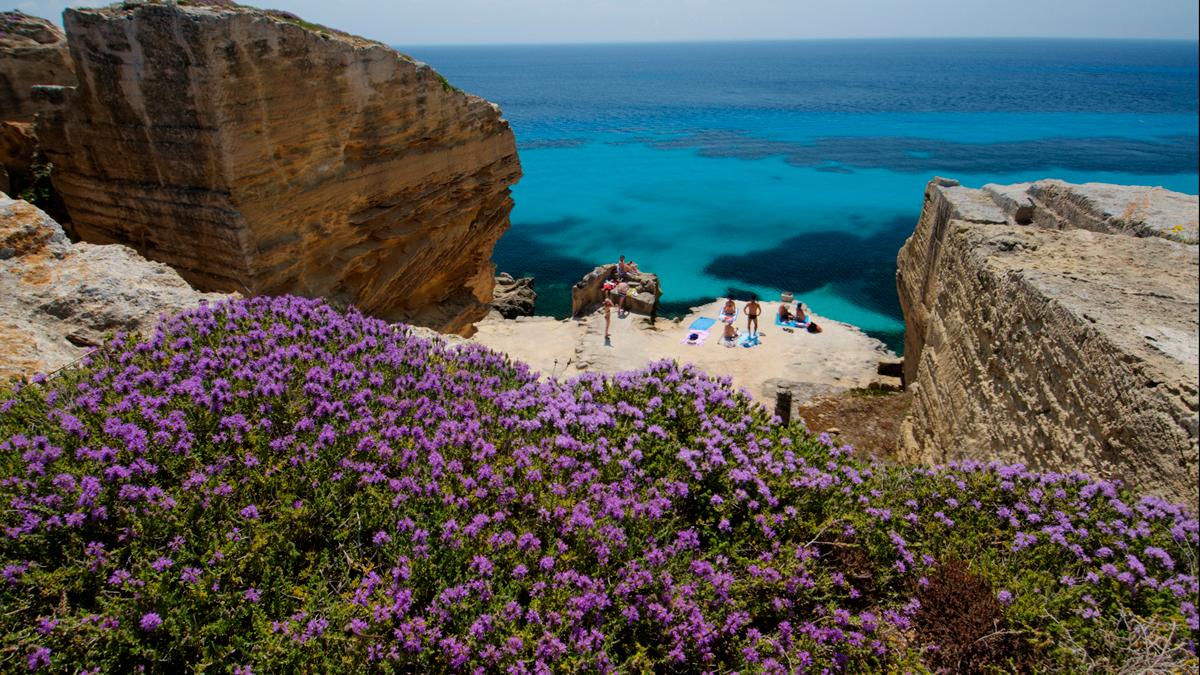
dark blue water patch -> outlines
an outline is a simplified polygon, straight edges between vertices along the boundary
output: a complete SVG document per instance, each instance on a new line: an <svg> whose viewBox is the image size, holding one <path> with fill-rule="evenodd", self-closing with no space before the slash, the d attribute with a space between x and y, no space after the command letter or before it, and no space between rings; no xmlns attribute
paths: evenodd
<svg viewBox="0 0 1200 675"><path fill-rule="evenodd" d="M895 286L896 255L908 236L912 233L918 214L896 216L882 223L875 233L864 238L843 230L809 232L790 237L770 248L737 255L722 255L708 263L704 271L718 278L759 286L775 287L794 292L797 300L802 301L804 293L829 285L836 294L872 311L903 321ZM890 332L872 333L897 352L902 348L902 337ZM846 220L851 223L868 221L867 217L852 213Z"/></svg>
<svg viewBox="0 0 1200 675"><path fill-rule="evenodd" d="M1060 169L1084 172L1120 171L1140 175L1194 174L1200 161L1200 138L1193 136L1176 136L1153 140L1113 137L1081 138L1054 138L986 143L966 143L935 139L884 136L819 138L810 143L766 139L731 130L713 130L665 140L644 136L635 141L662 150L694 149L703 157L754 160L781 158L790 165L827 172L849 172L848 167L863 169L881 169L910 174L1008 174Z"/></svg>
<svg viewBox="0 0 1200 675"><path fill-rule="evenodd" d="M582 138L565 138L563 139L543 139L519 140L517 144L518 150L552 149L571 148L578 147L586 144L589 140Z"/></svg>
<svg viewBox="0 0 1200 675"><path fill-rule="evenodd" d="M565 217L555 221L547 222L515 224L498 242L493 254L498 271L507 272L516 277L535 276L535 289L538 294L535 310L537 314L565 318L571 314L571 286L595 267L594 262L559 253L538 239L535 232L546 230L556 230L575 226L585 221L576 217Z"/></svg>
<svg viewBox="0 0 1200 675"><path fill-rule="evenodd" d="M1198 62L1196 41L1017 39L899 39L895 40L831 40L723 43L458 47L417 47L403 50L430 63L457 86L501 104L521 137L554 137L564 129L664 129L762 111L831 113L886 112L963 112L1196 113Z"/></svg>

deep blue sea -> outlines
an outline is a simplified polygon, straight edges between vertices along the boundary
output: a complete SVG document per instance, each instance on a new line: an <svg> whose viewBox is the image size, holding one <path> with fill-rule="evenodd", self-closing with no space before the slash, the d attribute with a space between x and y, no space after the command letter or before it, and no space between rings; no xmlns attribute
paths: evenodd
<svg viewBox="0 0 1200 675"><path fill-rule="evenodd" d="M1196 42L1013 40L862 40L726 43L400 48L435 67L455 85L500 104L515 131L525 176L514 190L513 224L494 252L499 270L537 277L538 313L564 316L569 310L569 286L595 265L625 255L662 278L666 314L730 293L774 298L789 289L820 314L860 326L899 351L903 327L894 284L895 256L921 211L923 185L934 175L953 177L970 186L1044 178L1154 185L1194 194L1198 192L1198 70Z"/></svg>

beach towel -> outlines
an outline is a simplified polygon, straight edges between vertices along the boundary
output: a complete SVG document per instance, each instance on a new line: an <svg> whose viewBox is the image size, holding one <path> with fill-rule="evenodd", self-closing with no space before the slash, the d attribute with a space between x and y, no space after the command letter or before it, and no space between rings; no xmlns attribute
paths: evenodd
<svg viewBox="0 0 1200 675"><path fill-rule="evenodd" d="M796 322L795 320L781 321L778 314L776 314L775 324L778 326L804 329L808 326L808 322Z"/></svg>
<svg viewBox="0 0 1200 675"><path fill-rule="evenodd" d="M707 331L716 323L715 319L708 317L700 317L695 320L688 328L689 331Z"/></svg>
<svg viewBox="0 0 1200 675"><path fill-rule="evenodd" d="M747 348L751 348L760 345L762 334L758 333L752 334L748 333L742 336L738 341L739 346Z"/></svg>
<svg viewBox="0 0 1200 675"><path fill-rule="evenodd" d="M709 330L689 330L680 342L686 345L698 345L703 344L709 334Z"/></svg>

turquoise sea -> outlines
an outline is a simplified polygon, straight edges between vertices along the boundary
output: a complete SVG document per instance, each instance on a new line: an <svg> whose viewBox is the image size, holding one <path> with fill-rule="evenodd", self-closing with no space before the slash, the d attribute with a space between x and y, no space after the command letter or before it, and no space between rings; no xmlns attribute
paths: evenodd
<svg viewBox="0 0 1200 675"><path fill-rule="evenodd" d="M567 315L570 285L595 265L623 254L661 277L666 315L723 295L777 297L781 290L792 291L820 314L860 326L900 350L903 326L894 286L895 256L920 212L923 186L934 175L954 177L971 186L1055 177L1074 182L1094 181L1154 185L1194 194L1198 192L1198 67L1195 41L993 40L866 40L728 43L399 48L434 66L456 86L500 104L515 131L525 176L516 188L512 227L494 252L499 270L537 277L539 314Z"/></svg>

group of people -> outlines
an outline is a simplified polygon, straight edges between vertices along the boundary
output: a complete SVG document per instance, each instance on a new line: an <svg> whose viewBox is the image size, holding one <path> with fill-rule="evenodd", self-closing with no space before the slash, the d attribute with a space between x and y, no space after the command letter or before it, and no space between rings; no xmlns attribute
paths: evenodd
<svg viewBox="0 0 1200 675"><path fill-rule="evenodd" d="M796 302L794 314L789 308L789 303L784 303L779 306L777 315L779 324L787 326L793 325L803 328L808 328L810 332L817 332L821 330L815 323L811 322L802 302ZM736 319L738 311L735 301L731 298L725 302L720 313L720 317L724 325L722 340L727 346L733 344L741 335L736 327ZM763 311L756 297L752 297L744 306L746 318L747 333L751 340L757 340L759 333L758 319ZM791 332L786 326L783 330Z"/></svg>
<svg viewBox="0 0 1200 675"><path fill-rule="evenodd" d="M608 295L610 291L616 294L619 298L617 307L619 316L623 316L625 312L625 300L630 291L628 280L630 276L639 272L637 264L632 261L627 261L623 253L619 258L618 262L613 271L610 279L606 280L603 288L606 292L603 306L605 321L605 341L607 345L610 341L611 313L614 304Z"/></svg>

